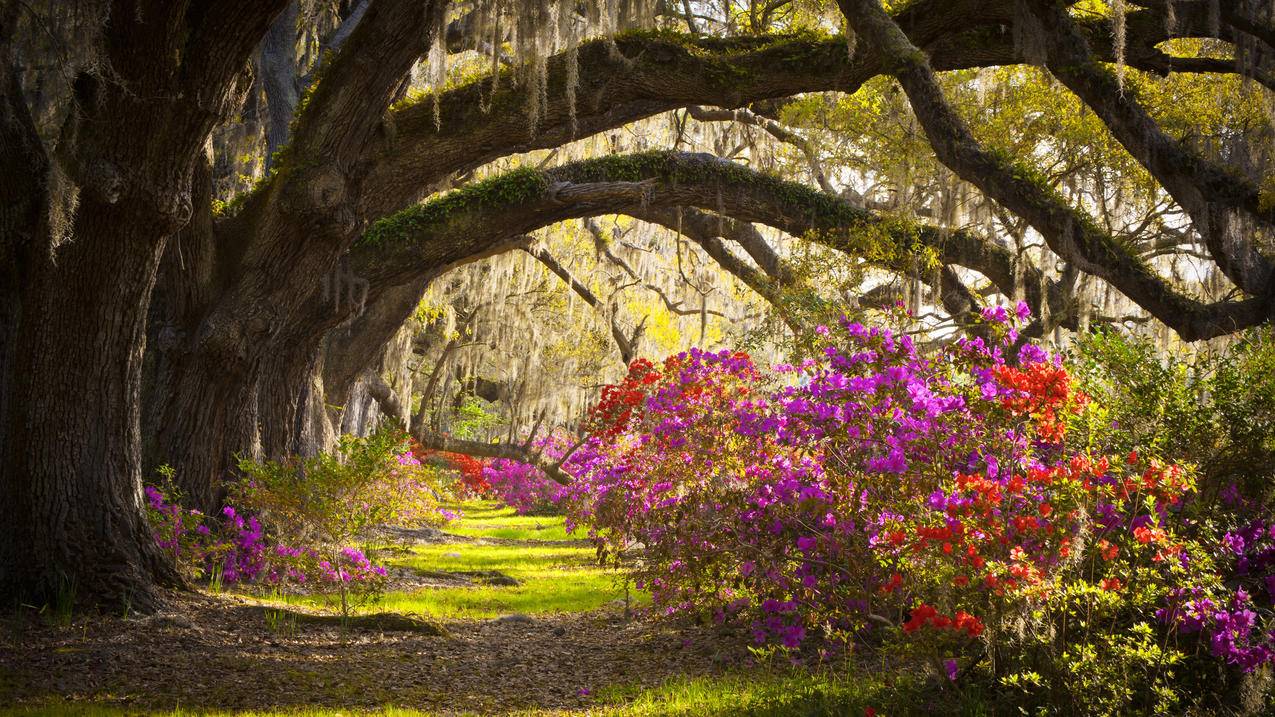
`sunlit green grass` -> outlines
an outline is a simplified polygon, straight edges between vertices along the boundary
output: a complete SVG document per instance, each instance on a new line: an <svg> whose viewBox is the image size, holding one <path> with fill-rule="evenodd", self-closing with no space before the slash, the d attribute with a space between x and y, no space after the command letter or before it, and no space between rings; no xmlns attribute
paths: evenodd
<svg viewBox="0 0 1275 717"><path fill-rule="evenodd" d="M464 571L496 571L520 581L519 586L488 586L428 589L411 593L392 593L386 596L380 608L392 611L413 612L439 617L485 618L515 613L536 614L593 610L624 595L614 572L598 566L592 547L462 544L421 545L410 555L395 559L390 563L423 570Z"/></svg>
<svg viewBox="0 0 1275 717"><path fill-rule="evenodd" d="M489 586L465 588L439 588L421 592L388 594L376 608L393 612L414 613L436 617L475 618L489 618L516 613L531 614L586 611L596 609L623 596L623 591L615 584L613 574L602 570L573 571L570 575L549 571L539 575L521 577L523 583L517 587Z"/></svg>
<svg viewBox="0 0 1275 717"><path fill-rule="evenodd" d="M475 501L447 507L453 510L460 510L464 514L462 520L445 528L446 532L467 537L492 538L505 540L558 541L583 538L582 534L567 534L562 516L518 516L513 509L493 501Z"/></svg>
<svg viewBox="0 0 1275 717"><path fill-rule="evenodd" d="M448 528L446 532L460 536L509 540L532 541L561 541L578 539L578 535L568 534L561 522L561 518L556 519L558 524L546 524L543 519L520 518L520 520L539 520L526 525L520 525L503 522L492 526L472 527L464 525Z"/></svg>
<svg viewBox="0 0 1275 717"><path fill-rule="evenodd" d="M495 571L520 581L518 586L477 585L470 587L449 587L391 592L361 610L414 613L435 618L483 619L518 613L541 614L595 610L624 596L623 585L616 580L616 573L597 565L594 547L582 541L577 545L535 545L541 541L560 541L566 539L562 516L517 516L512 509L489 501L479 501L449 507L463 511L464 518L444 529L450 533L478 538L512 538L527 542L522 544L485 544L481 540L413 546L410 553L388 558L385 564L429 572ZM286 603L327 608L333 607L332 596L294 596L283 599ZM635 593L630 599L640 601Z"/></svg>

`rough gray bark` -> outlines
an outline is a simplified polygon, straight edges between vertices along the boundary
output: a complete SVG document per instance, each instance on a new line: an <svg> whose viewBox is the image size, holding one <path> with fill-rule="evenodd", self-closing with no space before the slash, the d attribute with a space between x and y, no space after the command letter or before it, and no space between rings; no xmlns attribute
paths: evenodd
<svg viewBox="0 0 1275 717"><path fill-rule="evenodd" d="M316 350L326 332L340 324L345 314L328 310L339 296L348 302L353 276L340 273L342 255L358 235L360 224L351 204L371 166L361 159L382 132L382 115L399 93L403 78L426 49L426 40L440 21L445 2L382 0L370 4L311 90L308 108L293 124L293 134L270 181L245 201L245 211L213 222L216 256L210 264L223 268L202 301L187 311L179 334L180 374L160 425L181 425L160 434L156 448L157 460L172 465L191 495L216 502L216 486L233 466L236 437L212 437L201 442L188 436L189 429L205 426L218 433L234 426L249 399L262 431L258 438L263 455L274 458L296 449L316 450L325 439L315 406L322 406L321 357ZM201 396L243 397L237 401L201 400ZM326 277L331 295L325 299L319 288ZM179 281L173 293L187 290Z"/></svg>
<svg viewBox="0 0 1275 717"><path fill-rule="evenodd" d="M179 583L176 572L161 556L143 516L141 491L140 392L147 310L166 241L191 219L193 175L214 124L230 115L241 95L246 58L281 3L228 1L203 8L180 2L147 3L113 16L102 37L100 52L113 71L111 80L81 71L74 84L78 111L69 113L53 160L80 191L68 223L70 239L41 223L0 239L19 279L7 291L14 308L6 309L0 384L5 395L0 423L0 523L6 526L0 545L0 599L51 600L72 596L79 601L148 608L156 603L155 585ZM27 125L22 142L0 144L0 166L26 160L40 143ZM36 185L18 207L33 201L44 210L63 199ZM25 101L11 81L5 87L4 107L12 109ZM12 55L2 51L6 79L13 76ZM6 134L19 126L6 117Z"/></svg>

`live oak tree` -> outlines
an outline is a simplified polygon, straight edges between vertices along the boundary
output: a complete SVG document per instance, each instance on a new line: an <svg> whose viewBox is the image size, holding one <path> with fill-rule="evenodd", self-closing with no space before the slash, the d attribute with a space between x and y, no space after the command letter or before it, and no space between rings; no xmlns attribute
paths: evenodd
<svg viewBox="0 0 1275 717"><path fill-rule="evenodd" d="M1264 93L1274 32L1269 7L1260 3L1163 0L1120 4L1115 12L1042 0L915 0L889 14L874 0L755 8L739 16L707 2L636 10L652 29L622 31L612 3L447 4L444 0L372 0L346 4L310 44L323 49L302 73L294 56L299 7L282 0L122 0L64 6L0 1L0 165L0 526L0 596L39 600L70 591L84 601L149 606L176 575L159 557L140 513L143 462L172 464L192 502L211 510L236 455L277 456L320 449L335 430L326 405L343 402L418 305L426 285L452 268L500 252L528 249L527 234L565 220L620 214L679 231L760 295L775 298L795 277L753 225L763 225L900 275L926 270L934 301L955 317L978 310L984 292L970 281L981 276L996 293L1025 298L1055 325L1082 324L1074 285L1082 275L1104 283L1190 342L1269 323L1274 286L1267 246L1275 217L1264 164L1242 166L1168 131L1147 105L1144 76L1240 76ZM1032 65L1038 83L1058 82L1096 123L1092 142L1146 175L1182 218L1151 224L1172 251L1192 252L1224 277L1225 292L1207 295L1163 272L1094 203L1058 191L1060 180L1036 170L1039 142L1014 155L974 132L938 73ZM845 183L851 169L801 131L803 95L889 88L880 77L896 79L932 156L999 218L984 226L956 226L940 204L902 217ZM789 182L721 157L673 149L520 168L465 183L460 180L500 158L546 149L681 108L696 122L741 122L795 149L813 184ZM269 173L227 205L227 158L209 156L210 139L248 133L245 107L264 100ZM468 48L486 56L495 68L469 81L445 82L439 70L447 53ZM995 235L1009 226L1033 230L1067 269L1056 272ZM64 41L41 81L32 60L50 37ZM1233 49L1220 59L1208 47L1183 55L1164 43L1208 41ZM429 94L408 93L413 70L431 75ZM822 33L844 23L849 36ZM634 341L620 326L616 344Z"/></svg>

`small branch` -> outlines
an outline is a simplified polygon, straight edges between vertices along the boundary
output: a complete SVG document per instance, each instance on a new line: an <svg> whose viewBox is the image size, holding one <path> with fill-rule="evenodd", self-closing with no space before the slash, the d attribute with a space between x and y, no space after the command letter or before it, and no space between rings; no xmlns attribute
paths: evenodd
<svg viewBox="0 0 1275 717"><path fill-rule="evenodd" d="M536 259L564 282L574 292L599 313L604 313L604 305L593 292L574 277L550 252L541 248L523 247L524 251ZM636 354L636 332L632 338L627 336L619 323L617 312L611 311L607 317L613 339L621 355L621 359L626 366L632 361Z"/></svg>
<svg viewBox="0 0 1275 717"><path fill-rule="evenodd" d="M804 137L776 121L756 114L747 109L713 110L698 106L691 106L686 109L691 117L701 122L718 121L730 121L759 127L776 139L797 148L806 159L813 177L822 190L830 194L838 193L827 178L816 149L812 143Z"/></svg>

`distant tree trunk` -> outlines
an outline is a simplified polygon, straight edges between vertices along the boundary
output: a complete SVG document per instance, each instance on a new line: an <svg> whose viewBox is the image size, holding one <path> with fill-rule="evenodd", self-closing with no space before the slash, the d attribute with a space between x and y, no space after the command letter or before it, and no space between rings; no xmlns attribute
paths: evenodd
<svg viewBox="0 0 1275 717"><path fill-rule="evenodd" d="M286 143L290 126L299 99L297 69L297 25L299 8L297 0L292 0L272 25L262 43L259 64L267 104L266 143L266 169L270 168L274 154Z"/></svg>
<svg viewBox="0 0 1275 717"><path fill-rule="evenodd" d="M220 507L222 496L221 483L234 467L237 456L255 457L259 455L256 384L249 376L225 374L202 364L196 356L188 356L185 365L176 368L176 380L165 389L165 394L154 398L163 406L154 430L155 463L172 466L186 504L214 514Z"/></svg>
<svg viewBox="0 0 1275 717"><path fill-rule="evenodd" d="M323 381L323 353L317 345L322 341L299 341L290 349L281 348L278 354L268 359L259 384L260 414L263 455L268 458L281 458L290 454L313 455L329 447L331 431L326 425L324 410L326 398Z"/></svg>

